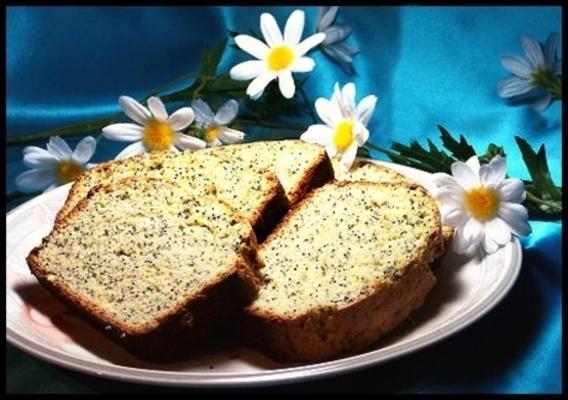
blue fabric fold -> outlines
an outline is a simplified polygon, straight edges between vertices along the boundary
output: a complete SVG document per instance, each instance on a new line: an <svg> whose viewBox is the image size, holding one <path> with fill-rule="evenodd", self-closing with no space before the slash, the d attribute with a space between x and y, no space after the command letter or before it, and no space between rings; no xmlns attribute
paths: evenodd
<svg viewBox="0 0 568 400"><path fill-rule="evenodd" d="M369 125L372 142L386 146L393 140L405 143L417 138L423 145L428 137L439 143L436 125L442 125L452 133L465 135L480 153L491 143L506 146L509 175L530 179L512 135L521 135L534 147L545 144L552 176L558 185L561 181L561 105L558 101L541 114L526 106L513 106L497 96L496 84L509 73L499 63L503 54L523 55L520 45L521 36L528 33L543 42L550 32L562 32L560 7L340 7L339 21L354 28L347 43L361 49L354 59L355 76L349 76L320 52L311 52L316 64L306 85L309 98L330 97L335 83L356 83L358 100L369 94L378 95L379 102ZM47 7L14 6L7 9L7 135L14 136L106 116L119 111L117 100L120 95L142 97L151 89L184 74L195 72L204 46L212 46L227 35L227 30L246 32L252 28L258 31L260 14L264 11L273 13L282 28L293 7ZM427 370L407 356L404 366L409 369L407 389L416 392L450 392L557 393L561 391L562 364L561 359L561 222L533 222L531 236L523 240L524 258L520 280L501 306L471 328L448 343L434 347L444 355ZM22 146L9 146L7 150L6 192L15 190L14 178L26 169L22 162ZM92 161L99 162L113 158L126 144L102 139ZM248 56L232 48L223 57L220 70L225 71ZM306 26L303 37L315 32L318 8L306 6ZM455 365L475 360L481 362L480 350L487 355L483 364L474 369ZM278 138L278 132L264 132L264 137ZM77 137L68 140L73 148L81 138ZM488 320L502 330L490 330ZM382 154L374 153L375 158L386 159ZM35 144L45 147L45 140Z"/></svg>

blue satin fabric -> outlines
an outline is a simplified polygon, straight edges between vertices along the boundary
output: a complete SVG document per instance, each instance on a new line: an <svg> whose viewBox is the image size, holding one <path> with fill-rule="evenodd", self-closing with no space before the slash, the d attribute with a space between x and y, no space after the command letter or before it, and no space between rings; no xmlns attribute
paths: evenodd
<svg viewBox="0 0 568 400"><path fill-rule="evenodd" d="M509 75L500 64L500 56L507 53L522 55L519 41L522 34L531 34L543 42L551 31L562 33L560 7L410 7L341 7L339 20L353 27L353 34L347 41L361 50L354 63L357 74L351 78L319 52L311 53L317 64L306 86L310 98L330 97L334 83L356 82L359 99L368 94L376 94L380 99L369 126L373 143L388 145L391 140L407 143L412 139L438 139L437 124L445 126L451 132L464 134L480 152L491 142L505 146L510 176L529 178L512 135L524 136L533 146L546 144L553 180L561 184L561 105L557 102L541 114L528 107L509 105L496 94L497 81ZM117 97L124 94L140 98L151 89L178 76L195 71L204 45L212 45L224 37L227 29L244 32L251 28L258 30L261 11L273 12L282 27L293 7L10 7L7 11L7 111L8 135L22 134L105 116L118 110ZM524 240L524 260L520 279L510 295L493 312L464 332L424 353L434 357L427 369L411 356L402 360L407 378L402 391L425 392L512 392L516 393L559 392L561 388L561 341L560 242L562 227L561 222L532 222L533 234ZM6 191L15 190L14 178L25 169L21 160L22 146L8 147ZM92 161L98 162L112 158L125 144L102 139ZM230 48L222 59L221 71L249 57ZM317 7L304 7L306 14L305 36L315 30ZM389 389L388 383L377 378L373 385ZM270 137L276 138L279 132L269 132ZM74 146L80 138L68 140Z"/></svg>

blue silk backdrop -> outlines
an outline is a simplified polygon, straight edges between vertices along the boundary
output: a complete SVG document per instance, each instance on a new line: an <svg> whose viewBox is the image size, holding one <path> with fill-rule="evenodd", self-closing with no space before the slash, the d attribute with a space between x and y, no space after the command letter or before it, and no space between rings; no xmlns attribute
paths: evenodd
<svg viewBox="0 0 568 400"><path fill-rule="evenodd" d="M535 147L545 143L553 178L558 185L561 180L561 105L557 102L541 114L526 106L510 106L496 94L496 82L509 75L500 64L500 56L507 53L522 55L519 38L528 33L543 42L550 32L562 32L560 7L409 7L341 7L338 20L353 27L353 33L347 42L361 49L354 62L357 75L349 77L319 52L311 53L317 64L306 86L310 98L329 97L334 83L356 82L359 99L368 94L376 94L380 99L369 126L373 143L388 145L390 140L407 143L412 139L438 139L437 124L445 126L450 132L464 134L478 151L483 151L490 142L505 145L510 176L529 178L512 135L521 135ZM118 111L117 97L123 94L141 98L151 89L178 76L195 71L204 45L214 45L230 30L245 32L250 28L258 30L260 13L265 10L273 13L282 27L293 7L9 7L7 11L7 135L12 136L105 116ZM377 378L371 379L376 389L421 392L475 391L528 393L561 391L561 353L561 222L531 222L533 234L524 240L524 260L521 275L510 295L489 315L452 339L397 362L408 379L395 387ZM21 159L22 145L7 148L6 191L15 191L14 178L25 169ZM97 162L113 158L125 144L102 139L92 161ZM224 71L248 57L232 48L224 54L220 69ZM318 8L306 6L306 34L314 31ZM433 358L424 367L424 353ZM262 135L276 138L277 132L266 132ZM69 139L73 147L80 138Z"/></svg>

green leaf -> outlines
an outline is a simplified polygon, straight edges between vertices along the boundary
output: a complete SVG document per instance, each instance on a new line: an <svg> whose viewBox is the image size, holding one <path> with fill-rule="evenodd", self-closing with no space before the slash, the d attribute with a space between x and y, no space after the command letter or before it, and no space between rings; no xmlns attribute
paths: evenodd
<svg viewBox="0 0 568 400"><path fill-rule="evenodd" d="M404 164L425 170L429 172L443 172L450 173L450 166L455 160L442 151L438 149L432 141L428 139L429 150L427 150L420 145L415 139L410 144L410 146L406 146L400 143L395 142L391 145L391 149L398 153L398 156L395 156L396 160L394 159L392 154L388 154L390 158L394 161L408 159L408 163Z"/></svg>
<svg viewBox="0 0 568 400"><path fill-rule="evenodd" d="M201 64L198 72L199 76L204 77L214 77L215 75L226 45L228 39L223 39L211 50L205 48L202 55Z"/></svg>
<svg viewBox="0 0 568 400"><path fill-rule="evenodd" d="M467 141L463 135L460 135L460 141L455 140L449 132L442 126L438 125L438 128L441 134L442 143L445 148L450 151L452 156L456 159L460 161L465 161L476 154L474 149Z"/></svg>
<svg viewBox="0 0 568 400"><path fill-rule="evenodd" d="M487 149L485 154L479 157L479 160L481 164L485 164L490 162L492 158L496 156L496 155L500 155L501 157L505 157L506 155L504 151L503 147L490 143Z"/></svg>
<svg viewBox="0 0 568 400"><path fill-rule="evenodd" d="M357 148L357 157L372 158L368 147L364 146Z"/></svg>
<svg viewBox="0 0 568 400"><path fill-rule="evenodd" d="M231 37L235 37L239 35L241 33L234 31L228 30L228 32Z"/></svg>
<svg viewBox="0 0 568 400"><path fill-rule="evenodd" d="M527 168L532 179L532 182L536 191L543 200L554 200L558 201L562 199L562 193L560 189L555 186L552 180L548 166L544 144L539 148L538 152L535 152L528 143L527 141L518 136L514 136L518 145Z"/></svg>

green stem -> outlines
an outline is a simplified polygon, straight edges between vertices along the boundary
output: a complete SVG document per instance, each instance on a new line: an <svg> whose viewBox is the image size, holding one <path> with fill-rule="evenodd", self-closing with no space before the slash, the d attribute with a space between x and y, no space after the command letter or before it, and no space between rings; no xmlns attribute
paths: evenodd
<svg viewBox="0 0 568 400"><path fill-rule="evenodd" d="M41 133L31 134L14 137L8 137L6 140L7 145L16 145L42 139L48 139L53 136L58 136L62 137L84 135L99 130L108 125L116 121L124 113L120 112L112 116L71 125L46 131ZM149 94L139 101L142 103L150 97L158 94L167 88L195 75L193 74L186 74L151 90ZM100 140L100 135L96 140Z"/></svg>
<svg viewBox="0 0 568 400"><path fill-rule="evenodd" d="M36 194L31 194L25 193L18 191L12 191L14 192L9 192L6 194L6 198L5 201L8 202L16 199L22 197L30 196L34 196Z"/></svg>
<svg viewBox="0 0 568 400"><path fill-rule="evenodd" d="M369 141L368 141L364 144L367 146L372 149L379 151L388 155L398 155L398 153L397 153L392 150L383 148Z"/></svg>
<svg viewBox="0 0 568 400"><path fill-rule="evenodd" d="M299 89L300 94L302 97L307 108L308 108L309 112L314 124L317 124L317 118L315 113L303 88L304 87L300 87L300 91Z"/></svg>
<svg viewBox="0 0 568 400"><path fill-rule="evenodd" d="M276 129L292 130L299 131L303 131L307 130L305 126L298 125L282 124L271 122L257 120L244 118L238 118L233 122L248 125L254 125L259 126Z"/></svg>

